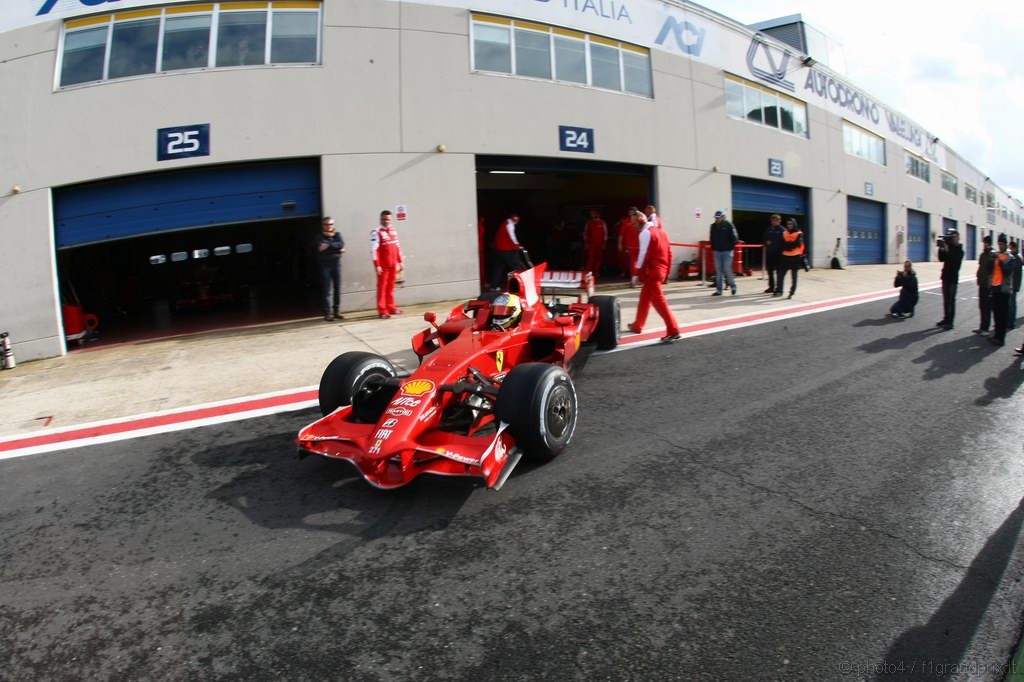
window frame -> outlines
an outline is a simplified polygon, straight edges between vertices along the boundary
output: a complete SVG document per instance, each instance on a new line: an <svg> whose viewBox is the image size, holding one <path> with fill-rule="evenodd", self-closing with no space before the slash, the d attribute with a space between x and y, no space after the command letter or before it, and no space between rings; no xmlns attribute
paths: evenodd
<svg viewBox="0 0 1024 682"><path fill-rule="evenodd" d="M319 0L263 0L259 2L214 2L179 5L168 5L136 10L116 11L94 16L69 18L62 25L59 41L54 78L54 90L58 91L129 79L214 69L236 68L240 65L218 64L217 52L222 37L220 20L223 15L244 12L265 12L265 21L263 27L263 56L257 63L244 65L251 67L297 67L322 65L323 33L323 2ZM164 60L172 56L164 53L169 19L190 18L208 17L206 52L206 64L201 66L190 65L166 67ZM152 68L122 75L111 75L111 65L118 28L127 29L133 22L157 21L157 37L150 56L146 51L146 57L152 59ZM77 36L99 29L105 29L102 70L99 78L67 81L69 69L67 44ZM297 36L314 42L315 57L314 61L273 61L275 41ZM315 15L315 31L311 34L281 34L274 31L275 18L301 15Z"/></svg>
<svg viewBox="0 0 1024 682"><path fill-rule="evenodd" d="M782 92L726 72L724 76L723 90L727 117L773 129L803 139L809 139L810 133L807 122L807 103ZM785 113L789 114L792 130L786 126ZM742 106L742 112L736 111L737 102Z"/></svg>
<svg viewBox="0 0 1024 682"><path fill-rule="evenodd" d="M603 90L653 99L653 75L650 50L641 46L574 29L470 11L470 69L473 73L501 75L554 82ZM548 35L549 75L520 72L519 57L523 54L519 45L520 36ZM499 60L477 49L486 43L479 34L490 29L502 29L509 42L503 46L506 57ZM614 60L599 57L603 52L605 57L615 56ZM611 68L598 68L602 64Z"/></svg>

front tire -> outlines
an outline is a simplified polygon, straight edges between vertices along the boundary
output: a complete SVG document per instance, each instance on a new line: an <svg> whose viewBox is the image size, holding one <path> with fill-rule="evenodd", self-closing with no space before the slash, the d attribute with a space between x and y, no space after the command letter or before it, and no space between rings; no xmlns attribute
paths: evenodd
<svg viewBox="0 0 1024 682"><path fill-rule="evenodd" d="M569 443L574 433L577 420L577 398L572 380L562 367L543 363L528 363L515 367L501 384L495 407L495 413L498 419L509 424L509 428L518 445L522 447L527 458L537 461L549 461L562 452Z"/></svg>
<svg viewBox="0 0 1024 682"><path fill-rule="evenodd" d="M598 323L593 336L599 350L613 350L618 346L621 333L621 306L616 296L596 296L591 299L591 303L597 306L599 314Z"/></svg>
<svg viewBox="0 0 1024 682"><path fill-rule="evenodd" d="M386 359L376 354L365 352L347 352L335 358L325 370L320 381L318 398L321 411L325 417L340 407L353 404L353 400L367 385L369 380L374 377L393 378L398 374L393 365ZM359 415L361 421L372 419L372 415Z"/></svg>

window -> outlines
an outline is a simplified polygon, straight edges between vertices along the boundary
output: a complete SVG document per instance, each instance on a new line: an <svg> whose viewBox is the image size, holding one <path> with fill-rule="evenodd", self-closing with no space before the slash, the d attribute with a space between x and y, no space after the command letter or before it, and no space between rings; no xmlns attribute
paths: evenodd
<svg viewBox="0 0 1024 682"><path fill-rule="evenodd" d="M156 69L157 42L159 38L160 20L159 17L115 22L113 26L110 51L108 78L113 79L155 73ZM152 14L152 10L129 14L129 16ZM124 15L114 15L120 17Z"/></svg>
<svg viewBox="0 0 1024 682"><path fill-rule="evenodd" d="M907 174L920 179L926 182L930 182L930 164L924 159L906 149L906 161L905 165Z"/></svg>
<svg viewBox="0 0 1024 682"><path fill-rule="evenodd" d="M942 171L941 176L942 188L946 191L956 195L958 192L958 181L956 177L946 171Z"/></svg>
<svg viewBox="0 0 1024 682"><path fill-rule="evenodd" d="M217 39L217 50L216 67L264 64L265 42L267 19L267 11L229 11L221 13Z"/></svg>
<svg viewBox="0 0 1024 682"><path fill-rule="evenodd" d="M273 19L270 62L275 64L316 63L318 59L318 37L319 15L314 11L302 12L274 12Z"/></svg>
<svg viewBox="0 0 1024 682"><path fill-rule="evenodd" d="M843 137L844 151L849 154L880 165L886 165L885 142L883 138L860 127L844 121L843 126Z"/></svg>
<svg viewBox="0 0 1024 682"><path fill-rule="evenodd" d="M170 70L204 68L209 66L209 54L211 14L192 16L170 16L165 21L162 66L163 70Z"/></svg>
<svg viewBox="0 0 1024 682"><path fill-rule="evenodd" d="M564 31L566 35L554 36L556 75L557 80L587 84L586 61L586 48L583 34L575 34L574 32Z"/></svg>
<svg viewBox="0 0 1024 682"><path fill-rule="evenodd" d="M552 75L551 64L551 41L549 31L541 32L516 28L515 32L516 42L516 72L520 75L539 78L551 79Z"/></svg>
<svg viewBox="0 0 1024 682"><path fill-rule="evenodd" d="M645 48L577 31L488 15L472 14L473 70L568 82L651 97L653 93L650 54Z"/></svg>
<svg viewBox="0 0 1024 682"><path fill-rule="evenodd" d="M65 22L57 82L61 87L178 70L273 64L317 64L320 50L320 0L276 0L271 2L187 4L117 13Z"/></svg>
<svg viewBox="0 0 1024 682"><path fill-rule="evenodd" d="M620 54L617 43L591 36L590 45L590 50L593 86L614 90L622 90Z"/></svg>
<svg viewBox="0 0 1024 682"><path fill-rule="evenodd" d="M98 27L81 29L66 35L63 48L60 85L65 86L94 81L103 80L106 46L109 30L109 24Z"/></svg>
<svg viewBox="0 0 1024 682"><path fill-rule="evenodd" d="M964 188L964 196L966 200L973 204L978 204L978 190L969 184L965 183Z"/></svg>
<svg viewBox="0 0 1024 682"><path fill-rule="evenodd" d="M727 73L724 86L726 113L730 117L744 120L777 129L803 137L808 137L806 103L785 94Z"/></svg>

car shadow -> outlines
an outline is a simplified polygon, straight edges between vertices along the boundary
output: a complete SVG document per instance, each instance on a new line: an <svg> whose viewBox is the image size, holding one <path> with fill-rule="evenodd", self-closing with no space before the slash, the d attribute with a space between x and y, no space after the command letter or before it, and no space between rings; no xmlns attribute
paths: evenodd
<svg viewBox="0 0 1024 682"><path fill-rule="evenodd" d="M484 487L473 478L423 476L401 488L385 491L370 486L352 465L315 456L298 459L294 431L290 430L271 435L216 446L195 454L192 459L199 467L224 469L232 472L230 479L206 493L208 498L237 511L254 524L269 529L302 529L336 534L361 542L387 536L400 536L446 528L475 490Z"/></svg>
<svg viewBox="0 0 1024 682"><path fill-rule="evenodd" d="M971 335L956 338L950 342L933 345L928 348L918 357L913 359L912 363L925 365L923 379L928 380L935 380L951 374L963 374L993 353L997 351L999 347L992 345L985 336ZM945 333L940 330L935 330L939 333Z"/></svg>
<svg viewBox="0 0 1024 682"><path fill-rule="evenodd" d="M964 573L957 587L944 601L927 622L904 632L894 641L882 659L886 668L875 676L877 680L906 679L936 679L961 664L1002 583L1003 577L1016 552L1024 519L1024 498L989 538ZM890 671L900 671L894 676Z"/></svg>

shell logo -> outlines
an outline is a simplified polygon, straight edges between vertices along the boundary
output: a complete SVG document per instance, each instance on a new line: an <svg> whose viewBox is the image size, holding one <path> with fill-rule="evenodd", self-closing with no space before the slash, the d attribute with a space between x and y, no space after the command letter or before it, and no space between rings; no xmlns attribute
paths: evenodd
<svg viewBox="0 0 1024 682"><path fill-rule="evenodd" d="M402 386L402 392L404 395L415 396L421 396L435 389L435 385L432 381L420 379L408 382Z"/></svg>

